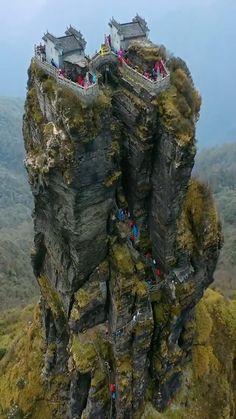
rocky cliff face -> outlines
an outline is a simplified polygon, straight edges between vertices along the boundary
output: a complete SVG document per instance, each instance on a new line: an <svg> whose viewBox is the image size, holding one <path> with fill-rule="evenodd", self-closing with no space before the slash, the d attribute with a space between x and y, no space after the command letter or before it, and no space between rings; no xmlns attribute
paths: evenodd
<svg viewBox="0 0 236 419"><path fill-rule="evenodd" d="M58 85L33 63L30 69L24 120L24 133L26 153L26 165L35 202L34 218L35 246L32 256L34 271L41 290L41 309L43 314L46 345L44 377L49 382L63 376L57 389L60 405L55 409L54 416L60 418L127 418L140 417L146 402L150 399L158 410L164 409L178 387L182 368L189 356L193 337L188 322L194 314L194 307L212 280L221 242L220 228L214 204L206 187L190 179L195 153L194 125L199 113L200 100L187 69L181 60L171 59L169 65L171 72L171 87L157 96L148 94L124 75L120 69L112 67L109 84L100 88L101 95L90 104L85 104L71 91ZM135 45L129 52L131 58L145 67L164 52L155 47ZM130 220L135 220L140 232L139 240L133 245L130 240ZM131 216L122 221L116 217L117 208L128 208ZM116 384L116 399L112 400L109 385ZM151 252L156 265L146 256Z"/></svg>

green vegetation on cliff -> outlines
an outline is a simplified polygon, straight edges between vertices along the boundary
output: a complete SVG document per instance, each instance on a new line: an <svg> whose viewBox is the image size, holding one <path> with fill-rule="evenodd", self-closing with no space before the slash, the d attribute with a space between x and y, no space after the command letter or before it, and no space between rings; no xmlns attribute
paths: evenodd
<svg viewBox="0 0 236 419"><path fill-rule="evenodd" d="M171 58L168 63L168 66L171 72L171 87L158 96L156 100L161 121L166 128L176 136L177 140L179 140L181 144L188 144L192 141L194 141L195 129L195 124L198 119L201 105L201 98L198 92L194 87L189 71L186 65L181 59Z"/></svg>
<svg viewBox="0 0 236 419"><path fill-rule="evenodd" d="M161 123L172 134L174 134L179 143L184 145L194 143L195 131L195 124L198 119L201 105L201 98L194 86L190 71L184 61L179 58L172 57L167 60L167 66L170 72L171 86L165 90L152 101L156 104ZM133 42L128 49L128 54L132 62L139 68L142 73L144 69L150 71L154 63L161 59L166 61L167 57L167 53L165 47L147 43Z"/></svg>
<svg viewBox="0 0 236 419"><path fill-rule="evenodd" d="M43 381L42 371L44 359L45 346L42 331L41 317L37 306L34 310L32 306L23 311L22 314L15 312L11 312L1 317L1 326L5 327L1 330L0 341L0 348L4 349L5 353L0 362L0 412L1 418L23 419L27 417L34 419L51 419L55 410L62 404L58 399L57 389L66 381L65 377L58 375L56 379L53 383L47 383ZM11 323L14 322L14 329Z"/></svg>
<svg viewBox="0 0 236 419"><path fill-rule="evenodd" d="M58 168L62 175L74 162L79 165L81 180L87 175L88 166L81 170L82 162L88 158L96 140L107 140L104 145L108 153L103 151L100 166L104 167L120 151L111 134L111 104L109 95L102 96L87 107L69 90L59 87L48 77L32 66L25 120L27 166L32 184L38 185L35 214L35 227L36 237L46 236L45 246L42 242L36 247L39 255L42 246L41 274L38 279L42 294L43 302L41 307L46 320L44 324L48 345L46 353L45 372L29 402L25 396L22 400L13 386L11 401L6 394L2 408L5 415L9 415L9 409L18 409L17 414L23 416L30 414L32 418L38 402L50 401L56 409L63 406L63 393L69 405L77 403L83 391L88 410L93 412L94 399L101 402L102 411L106 412L108 389L106 376L114 375L118 391L117 411L124 414L138 409L134 395L138 393L144 394L146 377L150 373L150 386L156 384L153 396L157 405L158 390L166 394L163 406L176 389L173 383L181 372L182 361L186 358L191 341L182 336L186 331L184 321L201 294L203 287L197 276L200 272L206 281L211 280L221 241L219 223L216 210L209 190L199 182L190 181L179 222L179 246L184 253L199 257L195 274L190 280L183 283L163 281L161 292L156 294L152 308L148 296L148 286L144 285L145 265L139 261L137 249L127 246L127 235L115 219L111 230L107 227L113 220L109 218L111 206L107 206L103 242L98 245L97 237L101 235L101 230L94 228L94 234L79 242L78 237L83 238L83 229L89 229L92 223L86 222L80 223L81 210L76 199L76 217L67 210L65 216L56 218L58 223L54 223L51 210L46 210L48 202L41 201L48 194L43 194L53 185L52 178L63 186L62 202L60 206L64 209L65 195L73 189L83 198L83 190L62 183ZM186 178L184 184L178 177L178 158L175 162L176 172L169 171L168 157L163 150L164 167L153 166L153 173L163 174L163 183L170 183L176 179L173 198L178 188L181 198L185 190L193 161L194 149L194 124L197 117L199 101L195 94L191 79L186 70L177 65L172 71L172 86L166 94L173 94L168 99L171 110L169 119L165 119L168 113L165 95L162 110L160 101L150 105L154 114L142 120L148 123L140 123L137 130L131 130L135 141L143 146L145 135L149 146L156 136L154 128L161 120L159 136L165 131L174 160L179 153L185 163L185 152L191 157L186 160ZM197 317L207 319L204 329L196 335L196 346L206 346L198 352L193 352L192 382L198 381L214 368L219 373L218 365L219 361L212 348L208 348L213 325L210 315L206 310ZM109 253L109 275L101 280L100 297L85 286L93 276L101 260L91 260L90 254L81 253L82 245L85 249L89 244L94 245L93 256L106 257ZM99 203L82 199L84 211L89 211L91 202L97 208L102 200L114 203L115 197L104 186L104 178L109 180L108 187L117 181L119 172L112 166L100 183ZM142 178L139 174L138 164L142 162L139 158L141 153L129 153L128 164L135 171L126 172L131 181L134 173L137 180L137 192L143 192ZM145 197L139 207L137 197L130 198L132 216L138 214L148 218L149 212L144 209L149 199ZM50 251L44 256L50 242L56 247L56 232L64 240L57 249L58 270L51 261ZM45 348L38 352L32 345L32 339L30 334L31 347L22 339L22 345L38 357L38 373L42 368L42 360ZM47 393L46 401L44 376L50 377L49 368L52 373L54 387L53 394ZM26 370L20 370L20 376L16 387L23 391L29 381ZM3 371L2 391L6 391L6 384L11 381L11 366ZM156 199L158 208L162 201L163 213L167 212L168 197L160 194ZM167 226L164 239L159 244L165 249L168 240L169 220L164 214L163 223ZM56 371L67 371L67 363L69 354L69 370L78 382L74 382L66 373L63 381ZM73 303L70 324L62 308L69 302ZM64 291L65 276L60 276L60 265L68 273L69 285ZM8 342L2 349L3 368L8 355ZM38 349L42 343L40 324L36 332ZM83 380L80 374L90 381L81 392L79 382ZM94 185L94 177L90 177L85 196ZM65 390L68 379L70 383L70 404ZM157 177L152 176L153 196L155 191ZM62 134L56 143L54 134L61 130ZM185 126L184 119L190 123L191 133ZM99 225L104 206L101 211L95 224ZM55 286L51 284L54 270L56 274ZM78 418L84 409L76 406ZM181 414L181 399L176 410ZM69 147L60 150L60 142ZM189 411L190 417L195 407L193 403ZM47 227L38 220L48 221ZM56 410L56 417L64 417ZM150 135L146 132L150 122ZM212 264L208 251L212 251ZM27 363L31 372L31 359ZM151 307L155 313L153 322ZM106 318L109 325L107 330L105 323ZM114 151L110 148L113 139ZM144 193L149 191L144 184ZM83 263L88 265L88 269L83 268ZM138 111L135 118L140 121ZM95 219L97 212L91 211ZM144 169L148 182L150 178ZM130 186L134 187L135 183L130 181ZM135 114L135 108L133 104L131 108ZM92 296L95 304L89 301ZM166 184L166 193L170 192ZM97 149L102 149L100 142ZM83 289L78 290L83 282ZM74 400L73 391L77 393ZM67 215L71 223L67 223ZM167 170L170 176L165 176Z"/></svg>
<svg viewBox="0 0 236 419"><path fill-rule="evenodd" d="M166 58L166 50L164 46L158 46L154 44L146 42L132 42L129 47L128 49L128 53L132 60L133 62L133 60L137 63L141 62L140 63L149 69L155 62L161 59L165 60Z"/></svg>
<svg viewBox="0 0 236 419"><path fill-rule="evenodd" d="M163 413L158 413L149 402L144 405L144 412L135 417L145 419L199 419L203 418L210 419L232 418L235 411L236 401L235 385L236 369L235 361L236 357L236 300L228 301L220 294L212 290L208 290L198 305L196 311L195 338L193 348L193 360L183 372L182 387L168 409ZM0 406L2 410L2 417L8 419L10 412L16 411L14 418L23 418L30 414L33 419L45 418L51 419L52 411L57 412L60 404L57 398L56 387L66 385L66 377L58 376L50 391L43 381L41 373L45 348L43 341L40 316L37 308L32 320L32 307L28 307L21 315L15 312L5 314L0 317L0 324L4 329L0 336L0 352L2 356L0 363ZM97 355L93 345L88 342L77 344L76 336L72 346L74 354L84 372L90 370L92 365L97 362ZM92 383L95 388L100 388L105 379L103 372L98 369L94 374ZM130 367L130 360L122 359L117 367L122 375Z"/></svg>
<svg viewBox="0 0 236 419"><path fill-rule="evenodd" d="M66 184L69 185L71 181L75 152L75 145L74 141L79 138L84 145L94 139L103 128L107 115L111 110L111 96L108 89L104 89L95 100L90 103L84 103L81 99L72 89L57 84L55 80L46 74L34 61L29 68L29 74L30 78L26 110L24 118L24 124L25 140L27 155L26 163L31 181L33 181L35 175L45 175L53 168L59 169L62 173ZM38 97L38 90L39 86L48 99L44 99L54 115L54 122L47 121L47 113L43 110ZM40 134L41 140L40 142L33 141L32 136L29 132L29 125L33 125L35 130ZM105 182L107 187L111 186L119 176L118 172ZM111 152L116 153L118 146L113 144L114 148Z"/></svg>
<svg viewBox="0 0 236 419"><path fill-rule="evenodd" d="M202 252L212 246L218 246L222 241L220 221L219 220L218 215L211 192L206 185L194 179L192 179L189 184L178 226L179 234L179 242L182 247L194 254Z"/></svg>
<svg viewBox="0 0 236 419"><path fill-rule="evenodd" d="M38 82L40 82L43 90L50 100L56 107L59 122L66 121L67 126L72 135L79 135L82 139L82 141L87 142L95 137L102 126L101 115L105 112L111 110L111 98L108 89L103 91L97 98L97 99L86 105L77 94L71 89L57 84L55 80L46 74L36 63L32 63L29 72L32 84L34 76ZM36 123L39 118L38 124L46 122L38 106L35 88L33 86L28 93L28 104L29 106L27 118L36 117ZM31 105L31 95L33 97L33 101Z"/></svg>
<svg viewBox="0 0 236 419"><path fill-rule="evenodd" d="M207 290L205 295L196 307L195 338L192 353L192 360L187 367L183 371L182 384L180 391L173 400L169 408L163 413L158 413L153 407L151 403L146 403L142 419L213 419L231 418L235 417L236 407L236 394L235 390L236 368L236 300L227 300L220 294L212 290Z"/></svg>

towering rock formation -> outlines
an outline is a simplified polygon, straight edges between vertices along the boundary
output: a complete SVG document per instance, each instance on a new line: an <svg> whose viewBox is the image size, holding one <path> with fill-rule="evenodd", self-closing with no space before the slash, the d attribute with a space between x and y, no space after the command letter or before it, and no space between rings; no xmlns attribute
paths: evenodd
<svg viewBox="0 0 236 419"><path fill-rule="evenodd" d="M165 90L156 94L142 84L113 57L108 72L109 60L94 63L100 76L100 94L87 103L71 89L58 84L33 61L30 69L24 120L24 133L26 153L26 165L35 202L34 218L35 236L35 248L32 257L34 271L41 290L41 306L47 350L45 356L44 376L50 383L58 379L57 395L60 399L60 407L55 409L54 418L139 418L146 401L151 400L157 409L163 410L178 387L182 367L189 356L193 337L188 323L204 290L212 281L221 242L220 227L212 198L206 187L190 179L195 153L195 124L200 110L200 100L186 65L179 59L170 58L168 62L171 83ZM165 50L150 43L134 43L129 48L128 55L132 63L146 70L158 59L167 57ZM140 232L139 241L133 245L130 240L130 220L135 220ZM120 221L116 218L117 208L129 208L131 218ZM115 400L111 398L110 384L116 384ZM146 256L151 252L156 264Z"/></svg>

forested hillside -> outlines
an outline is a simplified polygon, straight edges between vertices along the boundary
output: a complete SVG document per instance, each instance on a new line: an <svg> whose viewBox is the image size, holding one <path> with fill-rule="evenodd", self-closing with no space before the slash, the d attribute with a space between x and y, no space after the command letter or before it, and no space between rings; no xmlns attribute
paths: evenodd
<svg viewBox="0 0 236 419"><path fill-rule="evenodd" d="M22 123L23 107L24 103L23 99L15 98L10 98L0 97L0 165L10 170L12 170L16 173L24 173L24 168L23 163L24 153L21 128Z"/></svg>
<svg viewBox="0 0 236 419"><path fill-rule="evenodd" d="M224 239L224 244L218 264L217 270L215 274L215 281L213 285L222 291L227 295L235 294L236 286L236 277L235 273L236 259L236 142L222 146L202 151L197 158L195 168L195 173L202 179L208 182L214 193L221 217L223 225Z"/></svg>
<svg viewBox="0 0 236 419"><path fill-rule="evenodd" d="M31 217L32 205L32 199L25 173L23 162L24 157L24 153L21 129L23 110L23 100L14 98L0 98L0 264L1 268L0 273L0 310L21 305L25 305L34 296L37 291L35 280L34 281L29 256L33 238Z"/></svg>

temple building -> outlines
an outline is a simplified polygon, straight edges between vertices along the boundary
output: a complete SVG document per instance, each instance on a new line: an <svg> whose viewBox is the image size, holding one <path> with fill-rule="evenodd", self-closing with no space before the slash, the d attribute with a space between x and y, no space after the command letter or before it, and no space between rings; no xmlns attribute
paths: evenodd
<svg viewBox="0 0 236 419"><path fill-rule="evenodd" d="M65 66L65 62L73 64L78 63L84 62L84 59L86 43L80 31L78 31L71 26L67 28L64 36L56 37L49 32L45 33L42 39L45 43L46 62L51 63L52 59L57 67L64 68Z"/></svg>
<svg viewBox="0 0 236 419"><path fill-rule="evenodd" d="M114 50L118 50L122 49L127 50L130 42L140 40L144 40L148 38L149 29L145 20L138 15L130 22L126 23L119 24L113 17L109 23L110 29L111 42L111 46Z"/></svg>

